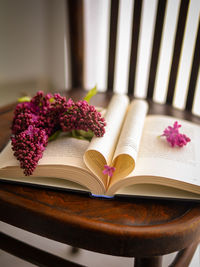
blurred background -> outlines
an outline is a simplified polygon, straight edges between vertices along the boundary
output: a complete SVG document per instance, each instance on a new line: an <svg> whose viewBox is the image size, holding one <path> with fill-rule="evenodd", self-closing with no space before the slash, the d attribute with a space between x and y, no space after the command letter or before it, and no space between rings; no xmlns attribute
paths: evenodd
<svg viewBox="0 0 200 267"><path fill-rule="evenodd" d="M47 91L52 89L55 91L59 89L70 89L70 74L68 60L69 54L67 40L67 27L66 4L64 0L17 0L0 0L0 105L17 98L18 94L23 94L27 91L31 93L41 89ZM106 88L107 74L107 60L109 33L106 26L109 21L109 16L110 0L84 0L85 15L84 19L86 24L85 35L85 67L84 88L89 89L97 84L98 90L103 92ZM158 70L156 78L154 100L161 102L165 101L167 85L171 64L172 51L173 47L179 7L181 0L168 0L160 52L158 66ZM184 107L192 61L200 11L200 0L190 0L189 10L181 56L176 87L176 92L174 102L174 106L180 108ZM142 11L141 32L140 36L135 85L135 95L141 97L146 96L150 58L152 43L152 35L155 24L155 16L158 0L145 0ZM130 39L132 12L134 0L124 0L120 2L119 25L117 49L117 60L115 68L114 92L126 92L128 80L128 57L130 53ZM193 113L200 114L200 71L198 77L196 86L195 101L193 108Z"/></svg>
<svg viewBox="0 0 200 267"><path fill-rule="evenodd" d="M66 14L65 1L45 0L20 0L16 1L12 0L0 0L0 96L1 100L8 101L7 97L8 91L11 99L15 99L19 94L23 94L27 92L33 93L40 89L48 91L53 88L69 88L68 73L65 62L66 62L66 44L65 40L66 36Z"/></svg>

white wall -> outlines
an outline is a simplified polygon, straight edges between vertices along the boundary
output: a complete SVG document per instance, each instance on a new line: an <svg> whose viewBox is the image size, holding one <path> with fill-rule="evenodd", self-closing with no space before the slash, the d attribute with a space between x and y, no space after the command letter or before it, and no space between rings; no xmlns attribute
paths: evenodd
<svg viewBox="0 0 200 267"><path fill-rule="evenodd" d="M8 0L0 0L0 39L1 37L0 46L0 80L2 84L8 81L24 80L25 79L45 78L47 69L46 60L47 55L45 47L46 43L47 35L46 27L47 28L46 0L29 1L23 0L18 1Z"/></svg>
<svg viewBox="0 0 200 267"><path fill-rule="evenodd" d="M0 95L5 94L5 90L15 91L19 90L23 91L32 89L33 90L53 88L65 88L68 84L68 79L66 75L65 63L66 63L65 57L64 44L66 25L65 21L66 17L64 0L55 1L57 0L0 0Z"/></svg>
<svg viewBox="0 0 200 267"><path fill-rule="evenodd" d="M48 64L48 77L51 82L51 86L56 89L61 88L70 88L70 77L69 72L70 74L68 63L68 49L66 40L67 30L66 5L64 0L47 0L48 20L48 39L47 43L48 51L48 56L47 60Z"/></svg>

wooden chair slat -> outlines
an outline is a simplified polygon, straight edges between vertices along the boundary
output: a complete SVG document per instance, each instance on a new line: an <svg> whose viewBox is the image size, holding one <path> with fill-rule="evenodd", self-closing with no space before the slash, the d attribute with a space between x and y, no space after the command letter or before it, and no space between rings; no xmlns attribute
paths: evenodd
<svg viewBox="0 0 200 267"><path fill-rule="evenodd" d="M173 54L171 69L169 79L167 94L166 103L168 104L172 104L173 102L175 88L177 77L181 52L183 41L185 28L188 10L189 4L189 0L182 0L181 3L179 13L178 23L177 25L175 41L174 47Z"/></svg>
<svg viewBox="0 0 200 267"><path fill-rule="evenodd" d="M83 2L82 0L78 0L74 1L73 0L69 0L68 3L67 8L69 19L68 24L69 22L69 36L70 34L69 43L70 50L71 74L71 84L73 88L83 88L84 78L84 43L83 16Z"/></svg>
<svg viewBox="0 0 200 267"><path fill-rule="evenodd" d="M0 233L0 247L5 251L22 259L34 264L38 266L61 266L79 267L84 266L70 261L66 259L59 257L48 252L35 247L21 241L1 232Z"/></svg>
<svg viewBox="0 0 200 267"><path fill-rule="evenodd" d="M147 98L152 99L153 97L154 88L156 75L158 62L160 47L161 43L164 20L166 8L167 1L165 0L160 0L158 3L155 28L154 34L153 45L151 56L150 70L149 74L148 87L147 94Z"/></svg>
<svg viewBox="0 0 200 267"><path fill-rule="evenodd" d="M161 266L162 262L162 257L160 256L153 256L155 257L147 258L136 258L134 263L134 267L147 267L145 266L152 267L161 267L162 265Z"/></svg>
<svg viewBox="0 0 200 267"><path fill-rule="evenodd" d="M130 63L129 72L128 93L129 95L133 95L134 93L134 87L135 81L136 69L138 50L138 45L140 29L141 19L141 15L143 3L143 0L135 0L134 3L133 15L132 30L131 52L130 56L130 60L129 65Z"/></svg>
<svg viewBox="0 0 200 267"><path fill-rule="evenodd" d="M200 18L199 20L198 29L195 46L193 57L193 61L192 66L190 79L188 88L188 92L187 97L185 109L189 111L192 111L192 108L194 100L195 91L198 75L200 63Z"/></svg>
<svg viewBox="0 0 200 267"><path fill-rule="evenodd" d="M197 248L198 244L199 243L195 243L193 244L192 244L188 247L178 252L175 258L171 264L170 263L169 267L188 267L190 263Z"/></svg>
<svg viewBox="0 0 200 267"><path fill-rule="evenodd" d="M115 66L116 50L117 32L118 18L119 4L119 0L112 0L111 3L111 7L110 24L110 28L109 47L109 52L108 71L107 90L109 91L113 91L114 77Z"/></svg>

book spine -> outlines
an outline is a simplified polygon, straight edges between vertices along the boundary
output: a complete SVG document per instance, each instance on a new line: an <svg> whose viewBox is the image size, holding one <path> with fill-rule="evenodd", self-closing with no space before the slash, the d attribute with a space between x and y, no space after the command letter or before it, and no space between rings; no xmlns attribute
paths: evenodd
<svg viewBox="0 0 200 267"><path fill-rule="evenodd" d="M91 197L96 198L101 198L108 199L112 199L115 197L113 196L104 195L92 194L91 192Z"/></svg>

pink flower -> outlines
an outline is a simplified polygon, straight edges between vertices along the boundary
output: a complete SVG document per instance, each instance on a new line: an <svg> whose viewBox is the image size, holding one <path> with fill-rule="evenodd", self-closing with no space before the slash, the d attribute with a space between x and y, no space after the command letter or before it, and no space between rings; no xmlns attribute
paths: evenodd
<svg viewBox="0 0 200 267"><path fill-rule="evenodd" d="M72 99L70 98L69 98L66 104L68 108L72 106L73 104L74 106L74 103Z"/></svg>
<svg viewBox="0 0 200 267"><path fill-rule="evenodd" d="M87 131L90 130L97 136L103 136L105 132L105 127L106 123L104 119L94 106L88 104L86 100L75 102L71 98L67 100L59 94L45 94L40 90L36 95L26 102L20 103L16 106L13 120L11 128L12 132L12 148L14 152L14 156L20 161L20 167L24 169L24 175L31 175L36 167L39 160L42 156L49 139L55 134L62 130L64 131L83 130Z"/></svg>
<svg viewBox="0 0 200 267"><path fill-rule="evenodd" d="M116 168L111 166L105 165L104 166L103 174L106 175L106 174L110 177L112 177L114 172Z"/></svg>
<svg viewBox="0 0 200 267"><path fill-rule="evenodd" d="M104 136L106 123L100 112L97 111L94 106L90 105L86 101L82 100L75 103L71 100L69 99L67 103L67 104L71 106L60 116L60 124L62 128L63 131L66 132L74 130L82 130L86 131L90 130L98 137Z"/></svg>
<svg viewBox="0 0 200 267"><path fill-rule="evenodd" d="M169 126L164 130L162 135L160 136L165 136L167 141L172 147L177 146L182 147L192 140L184 134L179 133L179 128L182 126L176 122L178 121L174 122L173 127Z"/></svg>
<svg viewBox="0 0 200 267"><path fill-rule="evenodd" d="M29 125L28 129L12 137L11 136L12 144L12 148L14 152L14 156L19 160L21 169L24 169L24 174L27 176L32 174L37 165L39 160L41 159L46 146L47 146L48 141L48 137L46 134L45 130L42 130L31 125Z"/></svg>

